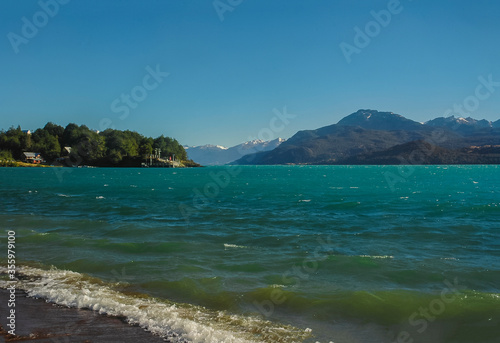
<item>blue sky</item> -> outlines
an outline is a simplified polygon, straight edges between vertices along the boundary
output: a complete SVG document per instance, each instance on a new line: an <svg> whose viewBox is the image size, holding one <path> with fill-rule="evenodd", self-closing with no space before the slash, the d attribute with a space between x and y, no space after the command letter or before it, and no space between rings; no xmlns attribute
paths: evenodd
<svg viewBox="0 0 500 343"><path fill-rule="evenodd" d="M335 123L343 117L361 108L396 112L414 120L423 121L442 116L455 105L468 101L471 117L493 120L500 119L500 87L496 87L475 104L473 98L481 76L500 82L500 25L498 21L500 2L492 0L412 0L359 1L349 0L217 0L218 14L213 0L115 1L89 0L1 0L0 5L0 129L20 124L25 129L41 128L48 120L65 126L72 121L98 130L109 126L119 129L131 129L149 136L168 135L187 145L218 144L229 146L257 137L289 137L300 129L312 129ZM372 13L391 10L395 9L384 25L376 24ZM367 25L371 35L358 48L355 43L356 26L366 35ZM272 119L285 107L294 117L282 123ZM340 46L343 42L357 49L348 62Z"/></svg>

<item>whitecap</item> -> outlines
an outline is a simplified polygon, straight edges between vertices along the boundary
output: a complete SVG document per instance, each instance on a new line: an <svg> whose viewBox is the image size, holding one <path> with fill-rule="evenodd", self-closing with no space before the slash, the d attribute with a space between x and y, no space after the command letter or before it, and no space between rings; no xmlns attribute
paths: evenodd
<svg viewBox="0 0 500 343"><path fill-rule="evenodd" d="M224 247L227 249L228 248L249 248L246 246L232 244L228 244L224 243Z"/></svg>
<svg viewBox="0 0 500 343"><path fill-rule="evenodd" d="M395 256L387 255L359 255L359 257L369 258L376 259L393 259L394 257Z"/></svg>
<svg viewBox="0 0 500 343"><path fill-rule="evenodd" d="M245 316L233 314L222 311L210 310L200 306L176 303L147 296L139 297L123 293L114 289L113 284L107 284L97 279L89 277L79 273L53 268L49 270L19 266L17 272L25 277L18 279L15 288L25 290L29 296L44 299L50 302L69 307L90 309L104 315L124 317L128 323L139 326L172 342L213 343L227 342L232 343L253 343L262 342L262 337L267 337L271 334L279 332L279 340L289 342L301 342L312 336L310 331L276 323L254 316ZM10 284L5 280L0 280L0 287L7 288ZM7 273L7 268L0 266L0 273ZM272 342L267 338L265 342Z"/></svg>

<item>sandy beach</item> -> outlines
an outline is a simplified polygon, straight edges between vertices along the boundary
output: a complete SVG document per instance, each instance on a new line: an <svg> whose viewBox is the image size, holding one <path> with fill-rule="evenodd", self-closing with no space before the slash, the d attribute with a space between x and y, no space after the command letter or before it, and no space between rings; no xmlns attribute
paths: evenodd
<svg viewBox="0 0 500 343"><path fill-rule="evenodd" d="M94 311L69 308L48 303L41 299L28 298L24 291L16 290L16 337L8 334L6 313L7 313L8 290L0 289L0 306L2 314L0 320L1 330L0 342L34 341L51 343L64 342L131 342L167 342L162 338L154 335L137 326L129 325L120 318L101 315Z"/></svg>

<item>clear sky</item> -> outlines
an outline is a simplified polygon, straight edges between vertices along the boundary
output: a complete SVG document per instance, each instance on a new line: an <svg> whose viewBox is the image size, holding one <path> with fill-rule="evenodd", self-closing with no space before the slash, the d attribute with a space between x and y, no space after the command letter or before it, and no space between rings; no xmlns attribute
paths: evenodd
<svg viewBox="0 0 500 343"><path fill-rule="evenodd" d="M217 144L231 146L255 137L289 137L300 129L313 129L335 123L343 117L361 108L396 112L419 122L448 114L455 104L464 105L473 118L500 119L500 86L482 87L479 98L475 92L481 76L500 82L500 0L401 0L398 6L396 0L216 0L108 0L1 0L0 5L0 129L20 124L24 130L42 127L48 120L64 126L71 122L99 129L109 126L134 130L149 136L168 135L187 145ZM280 121L273 109L284 110L296 117ZM341 47L352 47L347 59ZM375 21L374 12L379 14L379 22Z"/></svg>

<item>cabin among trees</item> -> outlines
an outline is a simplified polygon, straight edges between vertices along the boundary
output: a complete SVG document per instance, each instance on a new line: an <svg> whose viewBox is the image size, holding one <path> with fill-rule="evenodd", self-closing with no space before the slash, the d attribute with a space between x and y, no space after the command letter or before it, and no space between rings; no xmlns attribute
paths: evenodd
<svg viewBox="0 0 500 343"><path fill-rule="evenodd" d="M127 130L123 131L111 129L99 132L90 129L86 126L71 123L64 127L49 122L45 126L34 131L22 130L20 126L0 131L0 157L9 158L37 163L44 161L51 164L69 166L82 165L105 166L119 166L138 167L157 149L162 152L160 157L167 160L174 157L179 161L187 161L187 154L183 147L177 140L162 135L156 138L146 137L136 132Z"/></svg>
<svg viewBox="0 0 500 343"><path fill-rule="evenodd" d="M40 153L30 152L23 152L22 161L28 163L39 164L45 162L43 159L43 158Z"/></svg>

